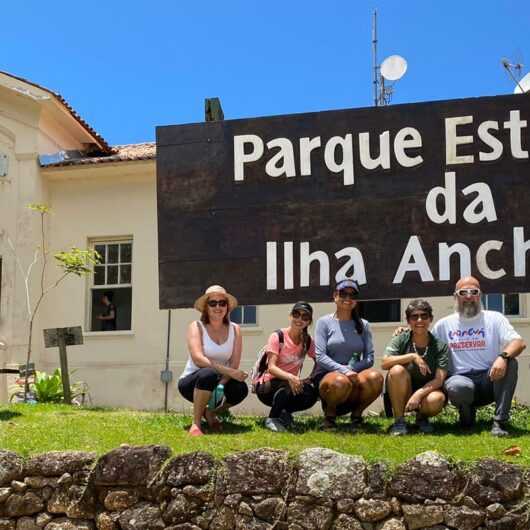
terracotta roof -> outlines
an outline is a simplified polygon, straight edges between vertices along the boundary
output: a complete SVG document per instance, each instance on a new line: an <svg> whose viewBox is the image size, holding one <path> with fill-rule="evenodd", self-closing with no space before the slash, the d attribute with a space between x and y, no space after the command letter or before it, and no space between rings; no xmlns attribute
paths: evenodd
<svg viewBox="0 0 530 530"><path fill-rule="evenodd" d="M79 165L85 165L107 163L113 163L127 161L134 161L156 159L156 143L152 142L148 143L144 143L112 146L112 152L104 156L91 156L81 155L73 156L63 152L64 157L62 160L52 161L45 163L41 162L41 167L59 167Z"/></svg>
<svg viewBox="0 0 530 530"><path fill-rule="evenodd" d="M74 119L94 138L103 152L110 152L112 148L101 135L96 132L71 106L60 94L38 84L23 78L1 70L0 73L23 82L47 92L59 101Z"/></svg>

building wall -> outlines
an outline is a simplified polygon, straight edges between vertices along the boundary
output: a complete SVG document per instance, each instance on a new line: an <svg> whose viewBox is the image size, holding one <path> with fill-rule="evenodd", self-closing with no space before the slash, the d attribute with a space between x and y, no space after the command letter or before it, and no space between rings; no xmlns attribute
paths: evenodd
<svg viewBox="0 0 530 530"><path fill-rule="evenodd" d="M38 162L38 154L62 148L82 148L83 135L68 128L64 118L57 118L57 111L29 96L0 88L0 151L9 156L9 175L0 180L0 254L2 261L0 308L0 353L3 365L24 363L27 347L27 327L26 298L22 274L7 246L7 236L13 241L21 265L25 268L31 263L40 232L38 215L28 210L25 205L32 202L46 202L53 208L47 226L51 251L67 249L74 245L85 248L93 238L133 237L132 304L132 330L117 332L89 332L89 279L70 277L47 297L35 324L33 357L38 369L53 370L59 363L57 349L44 349L42 330L46 328L83 325L85 345L68 348L70 368L75 371L74 378L88 382L95 404L159 410L164 407L165 386L160 380L160 372L165 366L168 332L168 312L158 309L157 232L155 161L145 161L40 169ZM187 325L199 316L195 310L188 309L171 311L171 336L169 348L169 365L174 377L168 392L168 405L177 411L189 410L189 404L180 399L175 383L187 359L185 340ZM249 370L271 331L287 324L290 305L259 306L257 326L243 328L244 346L242 368ZM380 364L381 354L397 323L372 324L377 355L375 363ZM520 361L520 381L516 395L522 400L530 403L529 354L524 354ZM436 316L441 317L452 312L452 298L432 298ZM530 319L519 318L513 324L530 344ZM264 411L252 396L239 407L240 412ZM333 304L315 304L315 318L333 310ZM7 400L7 378L0 377L0 400ZM48 268L48 281L57 278L57 270L53 265ZM523 312L528 317L528 298L524 296ZM29 295L34 302L37 292L34 287Z"/></svg>
<svg viewBox="0 0 530 530"><path fill-rule="evenodd" d="M164 369L168 329L168 312L158 309L157 240L155 162L135 162L129 163L44 171L53 213L50 226L52 247L56 250L74 245L85 247L92 238L133 236L133 322L131 332L84 332L85 345L69 348L70 368L76 370L74 378L85 380L89 384L95 404L150 409L164 408L164 386L160 379L160 371ZM79 325L87 329L89 286L85 279L71 278L50 296L44 308L38 328ZM257 354L273 330L288 324L289 304L258 307L257 326L243 327L243 369L250 370ZM176 390L176 381L187 359L185 340L187 325L199 315L192 309L171 311L170 367L174 379L169 388L169 407L178 411L189 411L190 405L181 398ZM381 355L397 323L372 324L377 355L375 365L380 366ZM48 371L58 365L57 349L44 350L39 330L39 364ZM518 396L525 401L530 401L528 374L528 354L521 358L521 381L518 387ZM431 298L437 319L452 312L452 297ZM239 406L239 412L264 412L263 408L253 395ZM528 319L519 319L514 322L519 330L530 343L530 323ZM315 303L315 319L333 310L333 303ZM311 363L307 361L305 371L309 371ZM403 299L402 308L408 303Z"/></svg>

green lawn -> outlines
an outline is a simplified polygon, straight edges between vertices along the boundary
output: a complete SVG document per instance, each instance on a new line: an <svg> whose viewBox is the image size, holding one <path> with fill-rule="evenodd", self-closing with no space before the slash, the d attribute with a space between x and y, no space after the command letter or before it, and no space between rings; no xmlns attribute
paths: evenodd
<svg viewBox="0 0 530 530"><path fill-rule="evenodd" d="M477 427L468 434L462 434L457 427L455 410L449 407L435 422L436 435L412 434L398 439L385 433L392 420L378 417L367 417L361 431L355 434L349 432L347 420L339 421L338 431L333 433L319 431L320 417L298 417L296 433L277 434L264 430L262 417L236 417L225 423L223 434L208 435L198 439L189 437L185 431L190 424L190 417L180 415L117 409L82 409L59 405L5 405L0 408L0 447L15 451L25 456L52 450L76 450L95 451L102 454L124 443L132 445L163 444L170 446L175 454L201 450L207 451L218 457L234 452L263 447L285 449L294 454L308 447L325 447L345 453L361 455L369 461L384 460L393 464L405 461L421 451L434 450L454 459L468 461L484 457L496 457L530 466L530 409L519 406L514 408L511 421L513 437L495 440L489 433L492 409L488 407L479 411ZM503 449L516 444L523 450L520 457L503 457Z"/></svg>

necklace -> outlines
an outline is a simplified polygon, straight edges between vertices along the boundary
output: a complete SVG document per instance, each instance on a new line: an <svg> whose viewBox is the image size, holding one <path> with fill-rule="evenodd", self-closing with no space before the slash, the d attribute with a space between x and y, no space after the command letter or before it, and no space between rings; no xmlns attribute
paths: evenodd
<svg viewBox="0 0 530 530"><path fill-rule="evenodd" d="M423 358L425 358L428 352L428 346L426 346L423 354L419 353L416 345L414 341L412 341L412 345L414 353L418 355Z"/></svg>

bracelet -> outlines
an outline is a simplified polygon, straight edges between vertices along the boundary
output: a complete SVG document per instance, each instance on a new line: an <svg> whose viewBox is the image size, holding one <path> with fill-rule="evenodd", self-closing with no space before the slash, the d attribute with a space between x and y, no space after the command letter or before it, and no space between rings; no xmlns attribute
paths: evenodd
<svg viewBox="0 0 530 530"><path fill-rule="evenodd" d="M499 357L503 358L505 360L509 360L510 357L508 353L507 352L503 352L499 354Z"/></svg>

